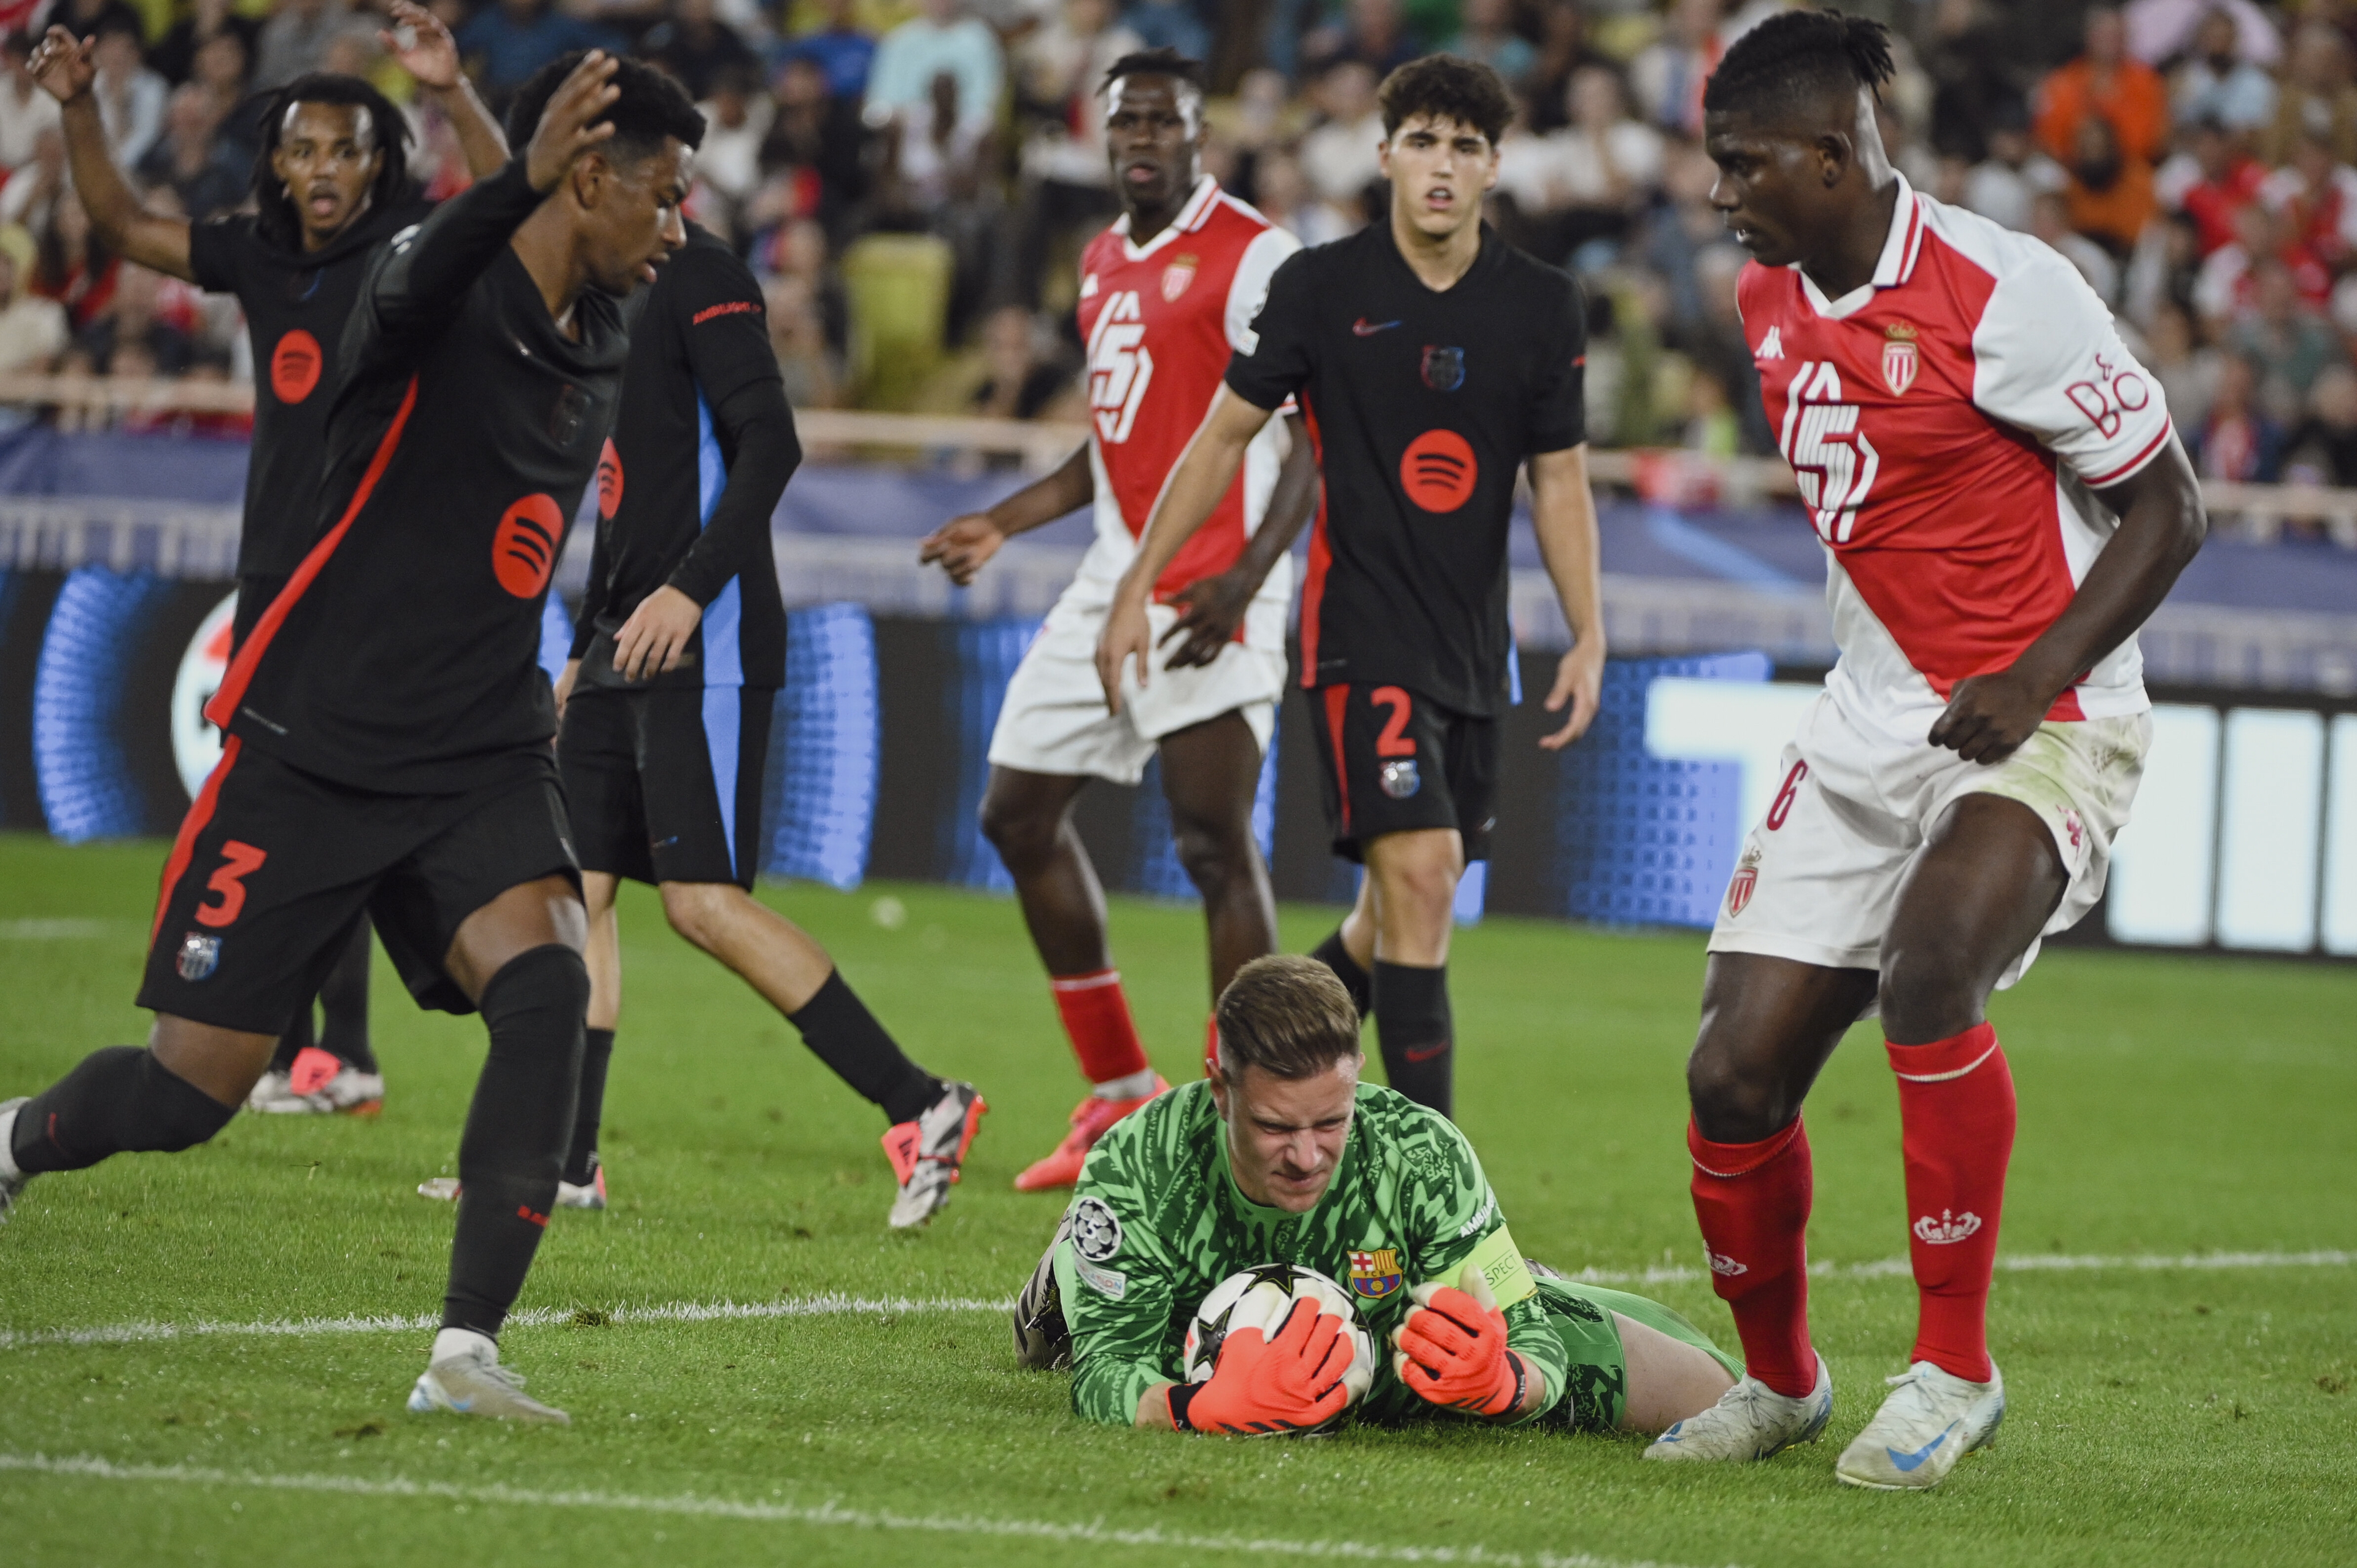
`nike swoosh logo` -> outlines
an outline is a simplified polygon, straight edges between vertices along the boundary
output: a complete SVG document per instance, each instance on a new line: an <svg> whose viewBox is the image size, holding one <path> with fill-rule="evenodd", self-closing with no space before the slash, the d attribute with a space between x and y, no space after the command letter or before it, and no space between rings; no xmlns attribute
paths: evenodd
<svg viewBox="0 0 2357 1568"><path fill-rule="evenodd" d="M1451 1049L1451 1042L1445 1042L1436 1046L1406 1048L1403 1053L1406 1060L1412 1063L1421 1063L1428 1061L1447 1053Z"/></svg>
<svg viewBox="0 0 2357 1568"><path fill-rule="evenodd" d="M1355 336L1367 337L1400 326L1402 321L1396 319L1382 323L1371 323L1362 317L1353 323L1352 330Z"/></svg>
<svg viewBox="0 0 2357 1568"><path fill-rule="evenodd" d="M1911 1454L1903 1454L1894 1449L1886 1448L1886 1452L1894 1466L1903 1473L1911 1473L1921 1467L1953 1432L1953 1425Z"/></svg>

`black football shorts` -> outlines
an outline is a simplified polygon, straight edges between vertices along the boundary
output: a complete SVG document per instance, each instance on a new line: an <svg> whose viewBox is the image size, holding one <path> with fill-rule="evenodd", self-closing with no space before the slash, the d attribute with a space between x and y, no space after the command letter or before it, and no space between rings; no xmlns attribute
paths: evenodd
<svg viewBox="0 0 2357 1568"><path fill-rule="evenodd" d="M1494 719L1460 714L1398 685L1328 685L1309 692L1321 764L1319 777L1334 854L1354 862L1363 861L1363 844L1383 834L1426 829L1456 829L1461 835L1467 861L1486 859L1497 794L1499 727Z"/></svg>
<svg viewBox="0 0 2357 1568"><path fill-rule="evenodd" d="M604 686L578 686L567 703L556 752L583 869L650 883L731 883L750 889L762 861L761 811L774 690L755 687L625 690Z"/></svg>
<svg viewBox="0 0 2357 1568"><path fill-rule="evenodd" d="M183 822L167 865L138 1005L221 1027L276 1036L317 992L345 947L351 920L363 908L419 1005L458 1014L475 1008L443 969L443 959L465 918L511 887L554 874L579 882L559 789L545 771L526 767L510 782L457 795L393 795L354 789L298 770L233 738Z"/></svg>

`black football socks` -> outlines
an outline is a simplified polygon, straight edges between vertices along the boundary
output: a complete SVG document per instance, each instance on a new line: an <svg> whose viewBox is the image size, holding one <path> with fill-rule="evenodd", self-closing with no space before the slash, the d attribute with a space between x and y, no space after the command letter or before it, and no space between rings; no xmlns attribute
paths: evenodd
<svg viewBox="0 0 2357 1568"><path fill-rule="evenodd" d="M322 986L318 998L322 1014L319 1044L359 1072L374 1074L380 1070L370 1039L369 1004L372 940L370 923L365 914L356 918L347 942Z"/></svg>
<svg viewBox="0 0 2357 1568"><path fill-rule="evenodd" d="M209 1140L234 1117L238 1106L222 1104L163 1067L147 1048L119 1045L94 1051L62 1079L19 1108L11 1141L10 1157L19 1170L30 1175L85 1168L120 1152L178 1152Z"/></svg>
<svg viewBox="0 0 2357 1568"><path fill-rule="evenodd" d="M1310 955L1328 965L1346 987L1362 1025L1371 1010L1373 981L1368 972L1352 958L1345 944L1342 929L1339 927L1312 950Z"/></svg>
<svg viewBox="0 0 2357 1568"><path fill-rule="evenodd" d="M593 1178L597 1165L603 1100L616 1031L593 1027L586 1029L572 1140L563 1174L564 1182L576 1186L587 1186Z"/></svg>
<svg viewBox="0 0 2357 1568"><path fill-rule="evenodd" d="M893 1125L915 1120L941 1092L942 1083L911 1061L836 971L832 971L820 989L802 1008L787 1015L802 1034L806 1046L858 1094L880 1107Z"/></svg>
<svg viewBox="0 0 2357 1568"><path fill-rule="evenodd" d="M567 946L550 944L528 950L504 965L484 988L479 1004L490 1033L490 1047L462 1136L457 1163L461 1187L442 1326L496 1337L529 1269L548 1221L573 1131L589 982L582 956Z"/></svg>
<svg viewBox="0 0 2357 1568"><path fill-rule="evenodd" d="M1445 966L1426 968L1394 964L1378 959L1375 962L1372 993L1378 1038L1388 1082L1394 1090L1445 1116L1453 1114L1453 1028Z"/></svg>

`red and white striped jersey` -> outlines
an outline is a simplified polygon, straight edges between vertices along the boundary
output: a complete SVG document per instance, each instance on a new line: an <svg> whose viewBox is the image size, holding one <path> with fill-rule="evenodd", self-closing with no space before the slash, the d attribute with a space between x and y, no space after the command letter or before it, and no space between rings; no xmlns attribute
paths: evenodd
<svg viewBox="0 0 2357 1568"><path fill-rule="evenodd" d="M2107 310L2069 263L2042 242L1913 191L1902 177L1891 230L1870 283L1831 302L1798 267L1746 266L1738 285L1741 316L1760 373L1764 407L1828 554L1828 596L1839 660L1826 685L1850 715L1898 741L1921 743L1958 681L2006 668L2061 614L2117 521L2090 492L2128 478L2162 452L2173 435L2160 385L2125 349ZM2133 636L2055 701L2050 719L2115 716L2147 709L2140 654Z"/></svg>
<svg viewBox="0 0 2357 1568"><path fill-rule="evenodd" d="M1235 349L1249 352L1256 341L1253 329L1275 269L1300 243L1204 176L1176 220L1141 246L1130 243L1126 214L1083 251L1078 317L1087 357L1097 537L1081 566L1080 580L1111 590L1127 566L1168 476L1202 422ZM1234 485L1156 584L1158 596L1230 567L1262 521L1289 441L1284 420L1273 420L1252 443ZM1289 557L1270 573L1254 607L1275 603L1280 626L1293 579Z"/></svg>

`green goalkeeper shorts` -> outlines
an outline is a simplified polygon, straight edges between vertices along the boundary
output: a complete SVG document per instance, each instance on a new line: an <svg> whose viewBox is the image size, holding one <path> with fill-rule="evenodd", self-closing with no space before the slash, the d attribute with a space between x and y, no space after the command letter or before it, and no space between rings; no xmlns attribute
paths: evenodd
<svg viewBox="0 0 2357 1568"><path fill-rule="evenodd" d="M1626 1360L1615 1313L1706 1352L1736 1377L1742 1376L1742 1362L1724 1353L1710 1338L1674 1310L1642 1296L1566 1279L1534 1264L1532 1268L1542 1303L1567 1356L1568 1369L1565 1397L1542 1419L1544 1423L1583 1432L1610 1433L1619 1430L1625 1415L1627 1383Z"/></svg>

